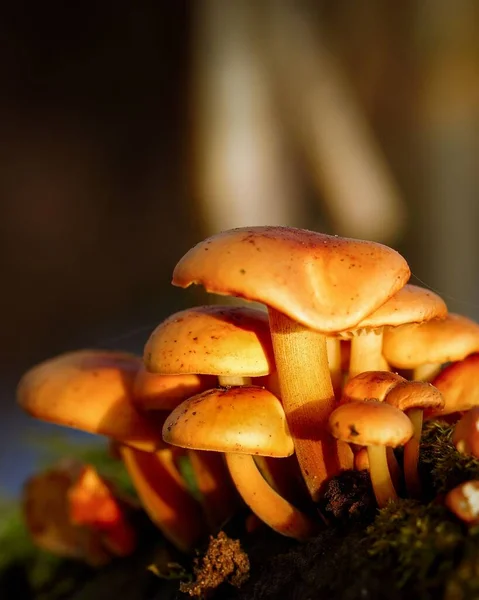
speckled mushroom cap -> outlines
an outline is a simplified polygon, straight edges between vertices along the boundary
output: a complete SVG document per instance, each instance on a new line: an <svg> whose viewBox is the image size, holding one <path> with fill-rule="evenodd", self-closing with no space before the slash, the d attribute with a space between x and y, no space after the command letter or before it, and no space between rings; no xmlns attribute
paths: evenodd
<svg viewBox="0 0 479 600"><path fill-rule="evenodd" d="M450 365L443 370L431 383L441 392L445 402L443 409L437 410L427 411L428 417L435 417L449 414L460 411L467 411L475 406L479 405L479 385L477 385L479 378L479 354L474 354L461 361Z"/></svg>
<svg viewBox="0 0 479 600"><path fill-rule="evenodd" d="M17 388L17 400L21 407L34 417L41 420L97 434L104 435L143 450L151 451L164 446L161 435L161 424L142 416L133 406L131 398L135 377L142 364L140 358L124 353L95 350L84 350L64 354L35 366L23 376Z"/></svg>
<svg viewBox="0 0 479 600"><path fill-rule="evenodd" d="M448 492L445 498L445 503L446 507L465 523L472 525L479 523L479 481L475 480L471 480L463 483L454 488Z"/></svg>
<svg viewBox="0 0 479 600"><path fill-rule="evenodd" d="M479 407L474 407L466 412L456 424L452 436L452 441L457 450L461 453L474 456L478 459L479 455Z"/></svg>
<svg viewBox="0 0 479 600"><path fill-rule="evenodd" d="M362 319L378 308L406 283L410 275L410 270L404 258L394 250L378 243L331 236L311 231L285 227L249 227L230 230L208 238L191 249L178 263L173 273L173 284L184 288L192 284L202 284L208 292L239 297L264 303L309 328L324 332L334 332L354 327Z"/></svg>
<svg viewBox="0 0 479 600"><path fill-rule="evenodd" d="M444 319L447 314L447 307L443 299L433 292L429 290L413 285L407 284L397 292L386 302L374 312L361 321L356 327L357 330L366 329L366 330L386 326L391 326L395 327L408 323L421 323L435 319Z"/></svg>
<svg viewBox="0 0 479 600"><path fill-rule="evenodd" d="M392 406L383 402L371 400L362 402L353 402L342 404L332 412L329 418L329 429L333 436L339 440L363 446L373 445L395 447L403 445L413 436L413 427L411 421L403 412Z"/></svg>
<svg viewBox="0 0 479 600"><path fill-rule="evenodd" d="M479 324L463 316L451 313L443 320L435 320L419 325L405 325L392 329L387 330L384 335L383 346L383 353L387 361L398 368L411 369L426 363L442 363L461 360L470 354L479 351Z"/></svg>
<svg viewBox="0 0 479 600"><path fill-rule="evenodd" d="M385 398L385 402L403 411L407 411L416 408L420 409L441 410L444 406L445 402L441 392L429 383L418 381L405 381L393 387L388 393Z"/></svg>
<svg viewBox="0 0 479 600"><path fill-rule="evenodd" d="M291 456L294 451L293 441L286 422L284 411L279 400L270 392L263 388L251 386L223 388L210 390L187 400L178 406L168 417L163 428L163 439L169 444L192 449L280 457Z"/></svg>
<svg viewBox="0 0 479 600"><path fill-rule="evenodd" d="M180 403L186 399L197 394L212 388L217 384L217 378L213 376L192 374L174 375L162 375L148 372L143 365L136 376L133 391L133 403L140 411L171 411Z"/></svg>
<svg viewBox="0 0 479 600"><path fill-rule="evenodd" d="M368 399L383 401L387 393L397 384L406 381L403 377L395 373L387 371L365 371L348 380L343 389L341 403L357 401L362 401Z"/></svg>
<svg viewBox="0 0 479 600"><path fill-rule="evenodd" d="M239 307L214 305L193 308L173 314L157 327L151 335L145 347L144 359L147 370L162 374L206 374L220 376L234 376L253 377L266 375L275 369L269 326L268 315L263 311L247 307Z"/></svg>

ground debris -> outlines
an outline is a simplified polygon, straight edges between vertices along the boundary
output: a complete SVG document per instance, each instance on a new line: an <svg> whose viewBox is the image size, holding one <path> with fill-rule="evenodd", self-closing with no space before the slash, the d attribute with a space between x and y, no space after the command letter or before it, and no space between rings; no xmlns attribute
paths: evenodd
<svg viewBox="0 0 479 600"><path fill-rule="evenodd" d="M210 536L210 542L207 550L202 559L195 559L194 573L196 580L191 583L180 583L180 591L187 594L200 597L218 587L225 582L235 587L239 587L246 582L249 576L250 564L248 556L242 549L239 540L231 540L224 532L220 532L216 537Z"/></svg>
<svg viewBox="0 0 479 600"><path fill-rule="evenodd" d="M342 472L339 476L334 477L328 481L320 508L327 519L333 518L345 523L351 520L373 520L376 509L376 503L368 471L355 471L351 470Z"/></svg>

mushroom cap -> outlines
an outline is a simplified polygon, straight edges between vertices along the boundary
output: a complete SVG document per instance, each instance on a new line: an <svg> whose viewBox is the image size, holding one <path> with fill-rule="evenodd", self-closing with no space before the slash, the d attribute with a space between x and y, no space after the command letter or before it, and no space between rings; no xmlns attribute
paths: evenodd
<svg viewBox="0 0 479 600"><path fill-rule="evenodd" d="M445 498L445 504L449 510L455 514L460 519L464 522L471 525L479 523L479 481L473 480L462 483L448 492Z"/></svg>
<svg viewBox="0 0 479 600"><path fill-rule="evenodd" d="M162 375L148 372L143 365L137 375L134 384L132 402L141 411L171 411L180 403L186 399L213 387L217 384L217 378L212 376L191 374L175 375Z"/></svg>
<svg viewBox="0 0 479 600"><path fill-rule="evenodd" d="M441 393L445 402L444 407L440 410L432 410L427 412L428 417L437 417L461 411L467 411L475 406L479 405L479 387L477 383L479 379L479 354L474 354L461 361L452 364L445 368L432 382L433 386L437 388Z"/></svg>
<svg viewBox="0 0 479 600"><path fill-rule="evenodd" d="M239 306L222 306L214 305L193 308L176 313L159 325L150 336L144 351L144 359L147 370L162 374L204 374L220 376L228 376L232 375L248 377L262 376L274 371L274 360L267 313L257 309Z"/></svg>
<svg viewBox="0 0 479 600"><path fill-rule="evenodd" d="M410 369L428 363L443 363L461 360L470 354L479 351L479 324L463 316L451 313L442 320L432 320L423 324L416 324L404 325L384 331L383 354L389 363L399 368Z"/></svg>
<svg viewBox="0 0 479 600"><path fill-rule="evenodd" d="M479 458L479 407L474 407L465 413L455 425L452 437L452 441L457 450L461 453L474 456L474 457Z"/></svg>
<svg viewBox="0 0 479 600"><path fill-rule="evenodd" d="M413 435L413 427L411 421L403 412L392 406L383 402L371 400L360 402L353 402L342 404L332 412L329 418L329 428L333 436L339 440L364 446L373 445L395 447L405 444Z"/></svg>
<svg viewBox="0 0 479 600"><path fill-rule="evenodd" d="M421 409L440 410L444 407L445 403L444 399L440 391L435 388L432 384L420 381L405 381L393 387L385 397L385 402L403 411L407 411L416 408Z"/></svg>
<svg viewBox="0 0 479 600"><path fill-rule="evenodd" d="M32 416L41 420L109 437L144 450L151 451L164 446L161 436L161 425L154 420L141 415L132 404L132 393L135 377L142 363L140 358L125 353L97 350L84 350L64 354L41 363L30 370L22 377L17 388L17 400L21 407Z"/></svg>
<svg viewBox="0 0 479 600"><path fill-rule="evenodd" d="M447 314L447 307L443 299L432 291L413 285L407 284L397 292L375 311L369 315L358 324L355 329L359 330L364 329L368 330L388 326L396 327L408 323L421 323L435 319L444 319Z"/></svg>
<svg viewBox="0 0 479 600"><path fill-rule="evenodd" d="M277 457L285 457L294 454L293 441L286 422L284 411L280 402L272 393L263 388L251 386L212 389L185 401L172 412L166 420L163 429L164 442L185 448Z"/></svg>
<svg viewBox="0 0 479 600"><path fill-rule="evenodd" d="M338 237L289 227L259 227L236 228L213 236L199 243L180 260L173 273L173 284L182 287L200 283L209 292L240 297L265 304L309 328L323 332L336 332L352 327L383 304L407 282L410 272L407 262L399 253L379 243Z"/></svg>
<svg viewBox="0 0 479 600"><path fill-rule="evenodd" d="M379 401L383 401L390 390L399 383L407 381L402 377L395 373L387 371L365 371L348 380L343 389L341 403L371 399Z"/></svg>

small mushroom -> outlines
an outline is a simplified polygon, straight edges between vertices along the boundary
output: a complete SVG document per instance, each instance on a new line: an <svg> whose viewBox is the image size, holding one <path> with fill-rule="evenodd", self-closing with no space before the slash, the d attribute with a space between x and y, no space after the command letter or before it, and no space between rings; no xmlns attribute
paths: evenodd
<svg viewBox="0 0 479 600"><path fill-rule="evenodd" d="M230 230L208 238L191 249L178 263L173 274L173 284L182 287L200 283L209 292L240 297L265 304L268 308L274 355L280 386L280 394L302 472L312 499L318 500L325 480L352 464L352 456L348 447L342 446L331 440L327 427L328 416L336 406L327 357L326 336L353 327L380 306L405 284L410 275L408 264L397 252L380 244L338 237L287 227L249 227Z"/></svg>
<svg viewBox="0 0 479 600"><path fill-rule="evenodd" d="M461 360L474 353L479 351L479 324L461 315L450 313L444 320L434 320L418 325L405 325L387 330L384 336L383 353L390 364L398 368L413 370L412 379L431 381L440 372L442 364Z"/></svg>
<svg viewBox="0 0 479 600"><path fill-rule="evenodd" d="M445 504L449 510L455 514L458 518L469 526L471 526L479 524L479 481L473 480L462 483L448 492L445 498Z"/></svg>
<svg viewBox="0 0 479 600"><path fill-rule="evenodd" d="M398 374L388 371L365 371L348 380L344 387L341 399L341 403L369 400L383 401L390 390L399 383L407 381ZM388 466L395 488L399 487L402 475L399 465L395 456L393 448L389 447L386 450ZM364 458L359 457L357 460L355 455L355 463L362 460L362 465L366 464Z"/></svg>
<svg viewBox="0 0 479 600"><path fill-rule="evenodd" d="M38 419L108 437L144 450L152 451L163 446L160 432L161 428L136 410L131 401L132 391L135 378L141 366L141 359L135 356L123 353L103 350L82 350L64 354L41 363L28 371L21 379L17 388L17 401L26 412Z"/></svg>
<svg viewBox="0 0 479 600"><path fill-rule="evenodd" d="M337 408L330 416L329 423L330 430L333 436L346 442L359 444L367 447L371 481L379 508L383 508L390 500L396 501L398 497L391 478L387 461L386 447L395 447L403 445L412 437L413 431L411 422L403 412L385 403L372 400L361 402L354 402L343 404Z"/></svg>
<svg viewBox="0 0 479 600"><path fill-rule="evenodd" d="M437 294L417 286L407 284L379 308L369 315L353 328L343 333L352 335L351 342L351 353L349 373L351 378L364 371L382 370L384 365L383 348L383 334L386 329L398 327L406 323L421 323L434 319L444 319L447 314L447 308L445 303Z"/></svg>
<svg viewBox="0 0 479 600"><path fill-rule="evenodd" d="M208 391L187 400L177 407L166 420L163 430L164 439L167 443L185 448L226 453L226 461L234 483L243 499L255 514L277 532L298 539L305 539L311 536L316 528L313 522L304 514L270 487L259 471L254 460L254 456L286 457L293 454L294 448L280 401L270 392L264 388L244 386Z"/></svg>
<svg viewBox="0 0 479 600"><path fill-rule="evenodd" d="M424 410L440 410L444 405L444 399L439 391L429 383L417 381L413 382L405 381L394 386L385 397L385 402L405 412L413 425L413 436L406 444L404 448L404 471L406 486L410 495L414 497L421 497L421 486L418 469L419 452Z"/></svg>
<svg viewBox="0 0 479 600"><path fill-rule="evenodd" d="M269 329L268 314L254 308L214 305L191 308L174 314L160 324L151 335L144 349L144 359L147 370L158 374L169 375L177 374L212 375L218 377L221 385L243 385L251 382L249 378L267 375L275 370L273 353Z"/></svg>
<svg viewBox="0 0 479 600"><path fill-rule="evenodd" d="M121 456L136 456L135 450L143 457L144 450L151 454L151 460L124 460L142 502L151 519L159 526L165 536L183 550L191 550L202 533L200 507L186 489L178 472L176 477L169 476L163 485L161 477L172 472L174 467L171 447L167 447L162 439L161 433L164 417L145 416L134 408L132 397L135 379L141 365L141 360L134 356L117 352L83 350L62 355L40 364L29 371L21 380L17 390L18 402L28 412L37 418L58 424L109 437L122 445ZM156 482L156 487L147 485L152 476ZM171 510L177 511L176 519L171 518ZM180 530L175 528L178 522L181 526ZM131 447L131 453L124 448ZM152 469L148 473L143 468Z"/></svg>
<svg viewBox="0 0 479 600"><path fill-rule="evenodd" d="M427 411L427 418L438 418L458 412L467 411L474 407L479 405L479 387L477 383L479 375L479 354L473 354L458 362L453 363L444 369L433 379L432 383L441 393L444 399L444 407Z"/></svg>
<svg viewBox="0 0 479 600"><path fill-rule="evenodd" d="M465 413L455 425L452 437L452 441L458 452L479 458L479 407L474 407Z"/></svg>

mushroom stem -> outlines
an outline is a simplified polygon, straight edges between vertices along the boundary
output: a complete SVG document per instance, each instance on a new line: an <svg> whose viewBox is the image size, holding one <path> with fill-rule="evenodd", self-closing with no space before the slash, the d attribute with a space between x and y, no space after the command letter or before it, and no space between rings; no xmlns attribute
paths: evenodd
<svg viewBox="0 0 479 600"><path fill-rule="evenodd" d="M374 492L379 509L385 507L390 500L397 501L398 497L391 478L388 466L386 447L371 445L367 446L369 462L370 476Z"/></svg>
<svg viewBox="0 0 479 600"><path fill-rule="evenodd" d="M181 478L174 463L173 454L170 449L162 450L155 453L146 453L127 446L122 446L120 450L122 458L143 506L153 523L158 526L166 538L180 550L186 552L191 551L203 534L202 519L199 505L179 482Z"/></svg>
<svg viewBox="0 0 479 600"><path fill-rule="evenodd" d="M415 408L407 411L407 415L411 421L413 428L413 437L404 445L404 473L407 490L410 496L414 498L419 498L422 493L422 488L418 471L418 462L423 420L423 410L419 408Z"/></svg>
<svg viewBox="0 0 479 600"><path fill-rule="evenodd" d="M328 419L335 406L335 399L329 369L325 335L307 328L270 307L269 311L271 334L283 405L300 467L309 492L314 502L319 499L322 486L327 479L352 466L352 452L347 444L339 444L328 431Z"/></svg>
<svg viewBox="0 0 479 600"><path fill-rule="evenodd" d="M352 337L351 342L349 377L350 378L367 371L379 371L384 369L385 362L382 356L383 334L383 328L376 330L358 334Z"/></svg>
<svg viewBox="0 0 479 600"><path fill-rule="evenodd" d="M341 343L339 338L327 337L326 341L328 361L331 379L334 392L336 398L339 399L341 395L343 379L341 365Z"/></svg>
<svg viewBox="0 0 479 600"><path fill-rule="evenodd" d="M245 454L226 453L226 462L235 486L245 502L256 515L271 528L280 534L300 540L308 539L316 532L317 528L316 524L304 514L281 496L269 485L258 470L253 456Z"/></svg>
<svg viewBox="0 0 479 600"><path fill-rule="evenodd" d="M245 377L239 376L232 375L228 376L218 376L219 385L222 387L243 386L251 385L251 377Z"/></svg>
<svg viewBox="0 0 479 600"><path fill-rule="evenodd" d="M233 486L222 455L216 452L193 450L189 450L188 455L193 471L197 487L202 497L201 501L209 524L211 529L215 531L222 527L227 520L233 515L238 506L238 498Z"/></svg>
<svg viewBox="0 0 479 600"><path fill-rule="evenodd" d="M428 382L432 381L437 374L441 371L441 363L426 363L413 368L412 379L414 381L423 381Z"/></svg>

